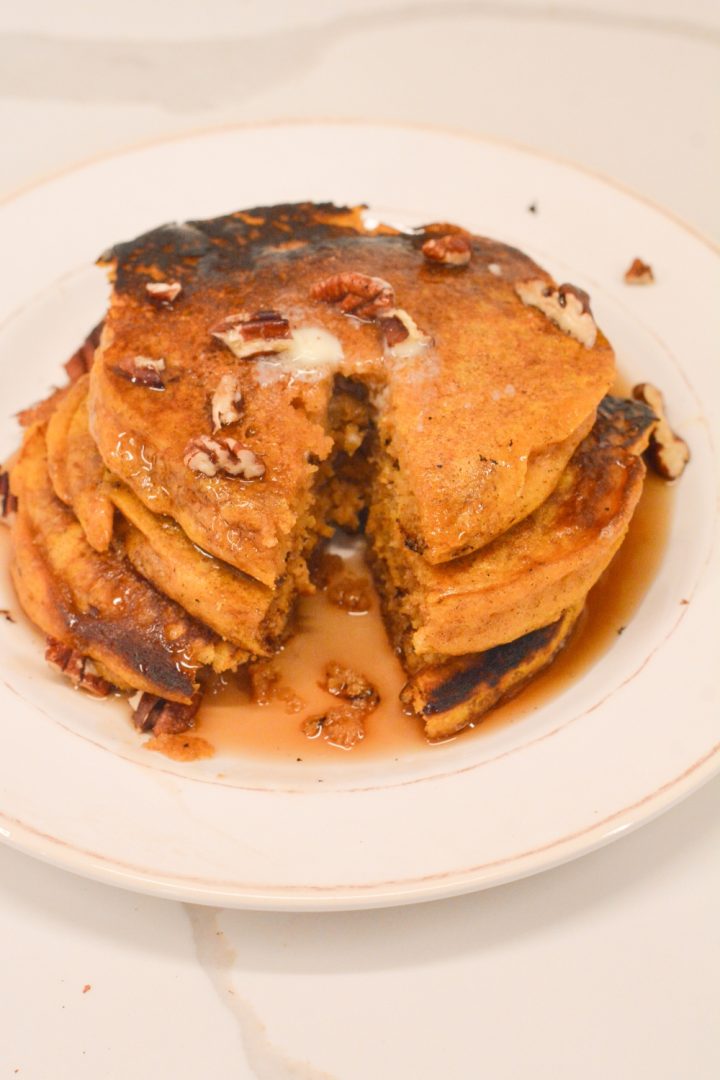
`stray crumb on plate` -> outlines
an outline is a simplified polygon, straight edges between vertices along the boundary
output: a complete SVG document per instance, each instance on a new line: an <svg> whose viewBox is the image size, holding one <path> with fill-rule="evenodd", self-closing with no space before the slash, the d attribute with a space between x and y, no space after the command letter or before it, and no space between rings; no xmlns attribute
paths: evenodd
<svg viewBox="0 0 720 1080"><path fill-rule="evenodd" d="M161 734L153 736L143 744L145 749L160 753L169 758L176 761L187 762L209 758L215 755L215 747L202 737L183 733L184 734Z"/></svg>

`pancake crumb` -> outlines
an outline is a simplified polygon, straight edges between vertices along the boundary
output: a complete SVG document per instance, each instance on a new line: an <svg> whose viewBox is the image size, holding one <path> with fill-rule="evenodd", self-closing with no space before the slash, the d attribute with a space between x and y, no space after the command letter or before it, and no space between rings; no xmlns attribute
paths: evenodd
<svg viewBox="0 0 720 1080"><path fill-rule="evenodd" d="M151 737L143 744L145 749L160 753L173 760L183 762L189 762L209 758L215 755L215 748L206 740L200 736L184 734L160 734Z"/></svg>

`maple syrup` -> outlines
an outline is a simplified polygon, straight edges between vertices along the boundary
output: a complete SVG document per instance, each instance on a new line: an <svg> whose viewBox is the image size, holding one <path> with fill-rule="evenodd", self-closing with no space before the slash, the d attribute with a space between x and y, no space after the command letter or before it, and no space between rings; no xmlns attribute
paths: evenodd
<svg viewBox="0 0 720 1080"><path fill-rule="evenodd" d="M349 751L354 759L397 755L426 746L432 753L420 721L403 713L398 697L406 678L386 636L376 595L366 613L352 613L331 604L323 592L300 601L297 632L274 662L281 692L264 705L255 704L232 678L205 700L198 719L197 732L221 753L289 760L337 760L345 751L319 737L310 740L302 731L303 720L323 712L337 703L320 686L327 663L336 661L365 675L380 693L380 706L365 720L366 736ZM673 488L649 472L627 538L612 563L589 594L586 607L570 642L552 664L517 696L489 713L473 728L460 733L458 739L476 738L533 711L581 676L621 634L641 602L662 560L670 525ZM352 575L370 577L363 562L361 541L352 541L339 551Z"/></svg>

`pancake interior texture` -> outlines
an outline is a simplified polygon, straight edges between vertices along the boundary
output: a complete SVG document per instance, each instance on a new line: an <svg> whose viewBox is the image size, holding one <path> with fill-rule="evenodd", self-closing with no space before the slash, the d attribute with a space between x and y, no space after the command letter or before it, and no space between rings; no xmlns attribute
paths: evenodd
<svg viewBox="0 0 720 1080"><path fill-rule="evenodd" d="M25 439L9 478L14 582L26 614L50 637L49 658L85 690L135 690L173 704L172 730L191 725L208 672L235 670L276 653L291 632L296 596L314 591L309 565L335 527L364 532L388 632L408 675L402 705L423 720L428 738L445 738L471 723L549 663L569 637L590 589L621 544L643 487L643 450L656 419L648 406L607 396L616 374L612 349L595 324L587 295L571 285L560 285L518 250L444 223L412 231L364 227L362 209L308 203L254 209L203 222L164 226L104 254L113 287L107 318L69 362L70 386L24 414ZM154 706L142 709L145 730L171 714Z"/></svg>

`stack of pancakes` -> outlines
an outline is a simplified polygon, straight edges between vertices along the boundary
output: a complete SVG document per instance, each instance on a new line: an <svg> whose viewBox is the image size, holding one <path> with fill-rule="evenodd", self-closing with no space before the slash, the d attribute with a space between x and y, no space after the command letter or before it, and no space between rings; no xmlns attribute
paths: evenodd
<svg viewBox="0 0 720 1080"><path fill-rule="evenodd" d="M555 282L520 251L443 224L408 233L384 226L365 228L361 210L300 204L251 210L208 221L160 228L111 250L100 261L110 267L114 291L96 351L87 344L71 385L31 414L22 449L10 473L18 504L13 529L13 579L24 609L51 639L50 656L88 690L109 685L173 703L176 723L191 722L207 673L229 671L276 653L292 630L293 601L314 588L309 570L315 552L336 527L364 531L389 635L408 673L403 705L423 718L429 738L443 738L468 724L547 664L566 641L592 587L622 542L643 485L641 456L655 417L645 405L607 396L616 374L612 349L595 325L585 293Z"/></svg>

